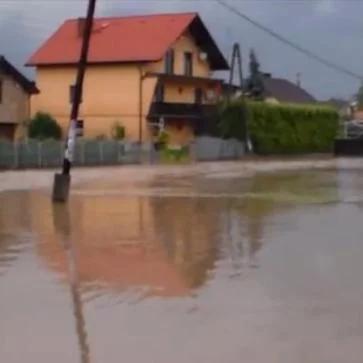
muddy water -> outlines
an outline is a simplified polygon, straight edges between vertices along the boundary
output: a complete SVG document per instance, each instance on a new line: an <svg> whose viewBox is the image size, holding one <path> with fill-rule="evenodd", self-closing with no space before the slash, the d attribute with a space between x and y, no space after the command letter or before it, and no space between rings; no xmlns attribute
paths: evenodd
<svg viewBox="0 0 363 363"><path fill-rule="evenodd" d="M199 177L179 179L164 177L147 184L118 184L108 180L81 185L74 190L68 207L52 206L47 191L25 191L0 194L0 362L8 363L141 362L189 362L350 363L363 361L363 239L363 173L359 171L336 171L332 170L258 175L251 179Z"/></svg>

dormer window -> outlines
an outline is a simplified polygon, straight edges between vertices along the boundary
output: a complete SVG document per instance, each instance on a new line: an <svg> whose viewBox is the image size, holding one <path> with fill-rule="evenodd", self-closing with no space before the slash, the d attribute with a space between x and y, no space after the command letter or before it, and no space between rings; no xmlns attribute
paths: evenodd
<svg viewBox="0 0 363 363"><path fill-rule="evenodd" d="M174 49L169 49L166 54L165 59L165 73L168 74L174 74L174 57L175 59Z"/></svg>
<svg viewBox="0 0 363 363"><path fill-rule="evenodd" d="M184 55L184 75L189 77L193 76L193 54L190 52L185 52Z"/></svg>

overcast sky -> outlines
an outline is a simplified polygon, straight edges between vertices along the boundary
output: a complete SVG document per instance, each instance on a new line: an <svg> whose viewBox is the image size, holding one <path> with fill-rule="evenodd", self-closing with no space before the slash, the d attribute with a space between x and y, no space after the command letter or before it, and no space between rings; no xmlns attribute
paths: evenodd
<svg viewBox="0 0 363 363"><path fill-rule="evenodd" d="M241 45L244 56L244 72L247 72L249 48L254 47L263 70L271 73L276 77L283 77L295 81L298 71L302 74L302 85L316 97L322 99L333 97L349 97L354 94L359 86L359 81L330 69L289 48L263 32L228 11L212 0L161 0L157 1L147 0L98 0L97 16L111 16L163 12L195 11L199 13L225 55L229 59L233 42L238 41ZM297 43L354 72L363 75L363 0L225 0L230 4L254 19ZM20 68L36 48L67 18L85 16L87 0L0 0L0 52ZM27 74L31 76L31 70L27 69Z"/></svg>

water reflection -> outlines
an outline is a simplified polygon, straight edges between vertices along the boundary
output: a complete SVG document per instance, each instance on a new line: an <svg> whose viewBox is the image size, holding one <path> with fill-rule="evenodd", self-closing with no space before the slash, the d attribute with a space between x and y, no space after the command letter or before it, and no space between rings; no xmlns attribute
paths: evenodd
<svg viewBox="0 0 363 363"><path fill-rule="evenodd" d="M80 349L81 363L90 363L90 349L87 340L86 324L84 319L83 306L79 283L77 256L75 241L72 236L72 222L68 205L58 204L52 204L53 212L53 217L56 236L59 244L61 244L66 255L68 270L68 275L70 288L77 335Z"/></svg>
<svg viewBox="0 0 363 363"><path fill-rule="evenodd" d="M118 362L122 359L133 362L143 362L152 359L159 362L218 361L239 362L242 352L249 362L280 361L280 352L286 350L291 361L300 362L301 350L312 352L319 358L311 361L338 362L351 351L358 352L362 335L359 303L363 294L360 284L362 249L359 226L359 209L354 205L336 203L342 195L342 186L334 171L259 175L252 179L217 180L197 178L178 183L183 193L177 197L164 196L163 189L172 189L172 178L155 183L156 187L151 196L118 194L114 185L112 194L91 193L73 194L68 207L51 204L49 196L42 192L0 194L0 269L9 273L0 276L0 291L2 298L2 324L9 342L0 339L0 362L42 362L41 358L47 356L47 361L62 362L64 358L53 353L57 349L67 353L66 362ZM20 331L24 324L37 328L38 341L31 340L33 334ZM348 178L350 195L361 195L361 188L352 186L353 180ZM18 359L13 359L13 347L19 347ZM321 345L330 357L313 348ZM127 185L119 185L119 189L127 189Z"/></svg>
<svg viewBox="0 0 363 363"><path fill-rule="evenodd" d="M168 297L189 295L192 289L203 284L207 277L207 271L212 267L217 255L217 242L219 234L219 216L221 212L221 203L202 203L198 199L192 200L181 198L128 198L83 196L73 198L70 204L74 221L71 232L72 240L77 241L77 262L80 281L84 290L89 294L93 291L107 289L116 293L135 291L146 296L159 296ZM62 274L66 274L66 262L58 246L54 243L53 232L42 222L38 235L47 237L48 242L39 244L39 253L49 267ZM45 200L41 203L45 209L49 208L49 203ZM43 210L42 215L48 215Z"/></svg>
<svg viewBox="0 0 363 363"><path fill-rule="evenodd" d="M64 278L69 275L75 258L70 252L75 240L77 247L77 290L85 294L85 299L96 297L106 289L115 294L135 292L144 296L179 297L189 295L206 283L221 261L225 261L224 268L229 270L231 275L241 273L244 268L255 268L259 266L258 254L265 242L266 229L273 221L274 215L287 212L298 203L320 202L337 198L337 179L333 172L258 175L254 178L233 180L186 180L180 184L186 193L185 197L162 197L162 188L170 188L171 178L154 183L161 195L148 197L109 195L87 195L87 187L84 194L73 196L69 204L73 219L77 223L70 223L68 210L53 208L47 195L39 193L13 193L3 198L9 209L0 208L0 241L0 268L2 259L14 258L16 254L1 252L1 250L14 251L16 243L6 237L9 230L18 233L23 229L30 231L38 237L37 250L44 264ZM216 195L223 189L230 193L232 197L204 198L188 197L188 191L194 190L202 195L205 190ZM237 194L244 198L233 198Z"/></svg>
<svg viewBox="0 0 363 363"><path fill-rule="evenodd" d="M20 192L16 193L0 193L0 275L6 272L7 268L12 267L19 256L25 249L29 234L31 223L31 218L29 208L29 203L28 192ZM18 238L21 234L22 238Z"/></svg>

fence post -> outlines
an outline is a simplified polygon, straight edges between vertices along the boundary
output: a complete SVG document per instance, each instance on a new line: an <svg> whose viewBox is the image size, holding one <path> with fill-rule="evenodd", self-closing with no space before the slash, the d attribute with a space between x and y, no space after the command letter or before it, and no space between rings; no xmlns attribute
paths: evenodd
<svg viewBox="0 0 363 363"><path fill-rule="evenodd" d="M37 146L38 156L38 167L41 168L42 166L42 153L41 155L42 149L42 143L40 142L38 142L38 148Z"/></svg>
<svg viewBox="0 0 363 363"><path fill-rule="evenodd" d="M99 142L99 154L100 164L102 165L104 160L103 149L103 142L101 139Z"/></svg>
<svg viewBox="0 0 363 363"><path fill-rule="evenodd" d="M117 141L117 161L119 164L121 160L120 151L121 143L122 143L121 141Z"/></svg>
<svg viewBox="0 0 363 363"><path fill-rule="evenodd" d="M14 141L13 146L13 157L14 155L13 164L13 168L16 169L18 168L18 142L16 141Z"/></svg>
<svg viewBox="0 0 363 363"><path fill-rule="evenodd" d="M84 165L85 165L85 144L84 140L80 140L80 144L81 156L80 161L81 159L81 164Z"/></svg>

